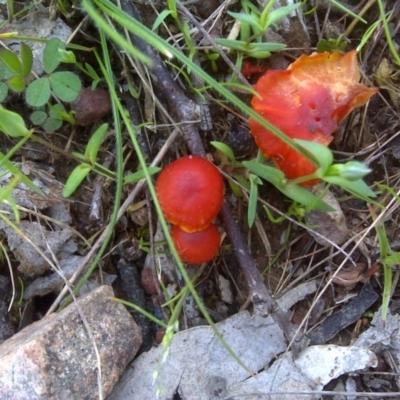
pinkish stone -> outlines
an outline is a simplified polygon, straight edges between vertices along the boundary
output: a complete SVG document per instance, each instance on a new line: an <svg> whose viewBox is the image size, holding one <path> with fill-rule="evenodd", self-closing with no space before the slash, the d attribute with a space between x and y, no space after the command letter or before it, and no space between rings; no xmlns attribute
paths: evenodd
<svg viewBox="0 0 400 400"><path fill-rule="evenodd" d="M99 375L97 358L93 344L77 310L77 306L73 303L59 313L51 315L27 327L0 345L0 399L32 400L39 399L99 399L98 379ZM141 331L123 305L111 300L114 295L111 286L101 286L92 292L78 299L78 305L87 322L99 353L101 366L102 399L109 394L127 365L133 358L142 343Z"/></svg>

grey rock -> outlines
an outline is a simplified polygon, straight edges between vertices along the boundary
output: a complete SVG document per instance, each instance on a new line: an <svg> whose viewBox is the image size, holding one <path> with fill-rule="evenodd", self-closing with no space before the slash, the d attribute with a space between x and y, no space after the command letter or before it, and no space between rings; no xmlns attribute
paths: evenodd
<svg viewBox="0 0 400 400"><path fill-rule="evenodd" d="M35 296L43 296L49 293L59 293L65 285L65 280L71 278L81 264L84 259L84 257L61 252L58 264L62 272L57 271L47 276L36 278L32 283L28 285L24 293L24 299L29 300ZM109 274L103 271L100 276L94 272L89 280L84 284L79 292L79 296L91 292L103 284L111 286L117 277L118 276Z"/></svg>
<svg viewBox="0 0 400 400"><path fill-rule="evenodd" d="M73 253L77 250L77 246L72 238L74 236L72 230L68 229L63 229L57 232L51 231L37 222L21 221L17 226L23 234L22 235L12 227L6 226L1 228L8 240L9 248L13 253L15 257L19 262L18 270L25 276L39 275L42 274L51 268L49 264L27 240L27 238L37 246L46 255L48 259L52 260L52 253L57 256L60 252L64 252Z"/></svg>
<svg viewBox="0 0 400 400"><path fill-rule="evenodd" d="M13 30L18 31L19 35L29 37L37 37L47 39L54 37L58 38L65 43L71 35L72 31L68 26L61 18L51 19L46 11L43 8L42 11L38 11L31 13L31 18L27 19L15 20L13 24ZM25 43L31 47L33 55L33 63L32 70L40 77L44 71L42 60L45 43L32 41L28 41ZM12 51L19 52L21 40L13 38L5 41ZM0 21L4 20L0 17Z"/></svg>
<svg viewBox="0 0 400 400"><path fill-rule="evenodd" d="M305 215L305 220L312 230L309 232L314 238L316 242L324 246L331 246L330 241L338 245L344 243L348 235L348 230L344 214L340 206L333 193L329 191L327 191L322 200L333 208L335 211L328 212L316 210L312 210ZM316 232L320 235L317 235L313 232Z"/></svg>
<svg viewBox="0 0 400 400"><path fill-rule="evenodd" d="M58 314L53 314L27 327L0 345L0 398L24 400L46 399L59 400L104 398L109 394L127 365L133 358L141 344L142 338L140 330L129 313L122 304L114 302L109 298L114 296L112 288L108 286L103 286L77 300L77 302L90 330L98 350L101 367L101 376L99 372L95 349L74 302ZM102 397L99 397L98 379L101 379Z"/></svg>

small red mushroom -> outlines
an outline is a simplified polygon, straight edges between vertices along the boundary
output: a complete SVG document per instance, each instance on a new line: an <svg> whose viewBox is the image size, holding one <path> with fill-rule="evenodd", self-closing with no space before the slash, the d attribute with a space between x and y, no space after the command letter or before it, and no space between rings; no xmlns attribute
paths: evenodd
<svg viewBox="0 0 400 400"><path fill-rule="evenodd" d="M309 56L303 55L285 70L269 70L262 76L254 87L258 95L253 97L252 106L254 110L292 139L299 139L316 142L327 146L333 139L332 135L338 128L343 119L355 108L364 105L379 89L369 88L359 83L360 75L356 57L356 50L344 54L336 53L315 53ZM317 167L251 118L249 122L251 132L259 148L266 157L271 157L277 165L285 174L287 178L293 179L313 173ZM311 186L317 182L313 181L304 182L304 186Z"/></svg>
<svg viewBox="0 0 400 400"><path fill-rule="evenodd" d="M178 225L183 230L190 233L200 231L206 228L218 214L223 204L223 195L224 187L222 177L219 171L212 163L201 157L197 156L186 156L175 161L164 168L157 179L156 188L157 194L162 210L167 221L174 225Z"/></svg>
<svg viewBox="0 0 400 400"><path fill-rule="evenodd" d="M177 226L173 226L171 230L171 236L180 257L183 262L191 264L197 264L210 261L217 255L220 244L220 235L216 226L212 222L203 230L197 232L191 233L186 232Z"/></svg>

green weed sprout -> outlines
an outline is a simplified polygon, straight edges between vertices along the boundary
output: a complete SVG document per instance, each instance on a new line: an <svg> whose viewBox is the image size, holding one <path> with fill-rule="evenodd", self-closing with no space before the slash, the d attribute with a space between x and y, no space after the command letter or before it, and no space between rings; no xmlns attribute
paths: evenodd
<svg viewBox="0 0 400 400"><path fill-rule="evenodd" d="M89 174L90 172L94 171L110 179L115 180L116 178L115 174L111 171L107 169L97 162L97 156L108 129L108 124L102 124L93 134L87 144L84 155L74 151L73 155L76 159L82 161L71 173L68 178L63 190L63 197L70 197ZM145 177L144 171L140 171L127 175L124 180L124 184L131 184L137 182ZM154 167L147 168L149 174L152 175L160 171L160 168Z"/></svg>
<svg viewBox="0 0 400 400"><path fill-rule="evenodd" d="M11 191L20 181L32 190L39 195L45 197L44 193L26 176L21 172L15 164L10 161L10 159L25 143L32 136L32 131L28 130L22 117L16 113L5 109L5 108L0 105L0 131L9 136L15 138L21 137L19 142L5 155L0 151L0 167L4 167L14 176L8 186L0 189L0 203L3 202L7 203L11 208L14 214L15 220L19 222L19 212L15 202L11 195Z"/></svg>
<svg viewBox="0 0 400 400"><path fill-rule="evenodd" d="M0 50L0 102L4 102L8 95L10 90L15 93L25 93L26 102L32 107L39 108L31 114L30 119L33 124L42 126L47 131L54 131L60 128L64 120L74 124L76 122L71 112L67 113L62 103L51 105L50 100L52 92L60 101L68 103L74 101L78 96L81 89L81 82L79 78L75 73L68 71L63 71L55 72L61 62L64 55L61 51L65 51L65 44L57 38L52 38L46 44L43 53L43 65L46 76L32 80L32 74L33 56L31 48L24 43L21 44L19 57L14 51L6 49ZM87 67L87 73L95 82L99 82L99 77L95 74L94 70ZM48 108L48 111L44 108L45 104Z"/></svg>
<svg viewBox="0 0 400 400"><path fill-rule="evenodd" d="M216 39L217 44L224 46L242 53L246 56L256 58L267 58L274 52L282 50L287 46L281 43L262 43L262 37L266 30L298 8L300 3L290 5L271 10L276 0L269 0L263 10L259 11L249 0L242 0L242 6L245 12L239 13L229 12L227 13L241 23L241 40L222 39Z"/></svg>
<svg viewBox="0 0 400 400"><path fill-rule="evenodd" d="M64 102L71 102L77 99L78 96L81 89L81 83L79 78L75 73L68 71L63 71L55 72L61 61L59 49L65 49L65 44L57 38L51 38L46 44L43 54L43 66L47 76L41 77L31 82L27 88L26 93L26 100L29 105L33 107L39 107L45 105L50 99L52 91L58 99Z"/></svg>
<svg viewBox="0 0 400 400"><path fill-rule="evenodd" d="M315 179L319 179L329 185L334 184L340 187L358 198L375 204L374 200L375 194L362 179L371 171L365 164L358 161L350 161L344 164L333 164L333 155L330 149L320 144L301 140L296 140L296 142L313 155L319 167L314 173L294 180L288 180L282 171L274 167L270 166L264 164L264 159L260 153L256 160L238 163L231 149L223 143L217 142L211 143L215 148L226 156L233 168L245 167L249 171L247 184L243 185L249 190L248 219L248 223L250 227L254 224L258 195L258 186L262 184L262 179L269 182L290 199L309 210L315 209L325 211L331 211L333 209L310 191L299 185L303 182Z"/></svg>

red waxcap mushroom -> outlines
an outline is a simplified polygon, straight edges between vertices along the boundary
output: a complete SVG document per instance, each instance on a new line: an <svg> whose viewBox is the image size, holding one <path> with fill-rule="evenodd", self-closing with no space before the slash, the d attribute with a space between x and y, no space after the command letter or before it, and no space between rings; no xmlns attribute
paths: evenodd
<svg viewBox="0 0 400 400"><path fill-rule="evenodd" d="M171 236L180 257L183 262L191 264L198 264L212 260L217 255L220 244L220 235L216 226L212 222L203 230L197 232L191 233L186 232L177 226L172 226L171 232Z"/></svg>
<svg viewBox="0 0 400 400"><path fill-rule="evenodd" d="M355 108L364 105L379 89L369 88L359 83L360 74L356 58L356 50L344 54L336 53L315 53L309 56L303 55L285 70L269 70L259 80L254 88L258 95L254 96L252 102L253 109L291 138L316 142L327 146L333 139L332 135L338 128L343 119ZM270 132L252 119L249 122L251 132L259 148L265 156L273 158L278 167L284 172L287 178L293 179L313 173L317 167L283 142ZM305 182L305 186L315 185L314 181Z"/></svg>
<svg viewBox="0 0 400 400"><path fill-rule="evenodd" d="M201 157L197 156L186 156L175 161L164 168L157 179L156 188L158 198L165 217L171 224L177 225L183 230L187 232L196 232L205 229L213 220L217 215L222 207L224 186L222 177L219 171L212 163Z"/></svg>

